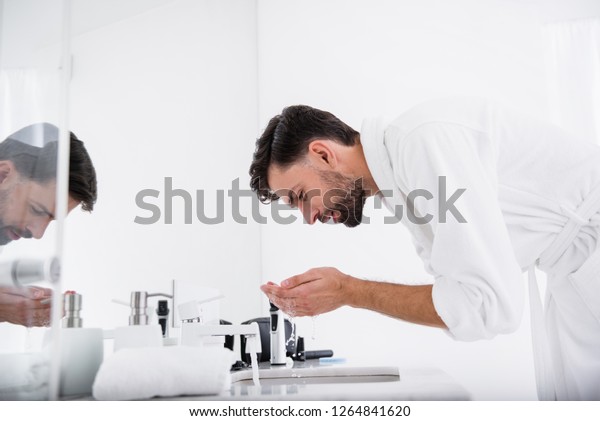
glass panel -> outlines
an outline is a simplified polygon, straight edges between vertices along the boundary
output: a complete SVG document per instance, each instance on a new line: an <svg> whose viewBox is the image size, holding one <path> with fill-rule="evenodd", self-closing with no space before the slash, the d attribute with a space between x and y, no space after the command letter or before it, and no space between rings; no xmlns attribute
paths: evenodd
<svg viewBox="0 0 600 421"><path fill-rule="evenodd" d="M61 42L63 11L63 2L59 0L0 0L0 282L0 400L34 400L51 398L53 373L58 372L52 367L54 347L51 325L53 305L60 303L61 292L57 257L60 253L62 222L57 214L57 177L60 131L59 126L64 126L65 105L64 84L61 80L60 56L63 50ZM60 323L60 309L54 319Z"/></svg>

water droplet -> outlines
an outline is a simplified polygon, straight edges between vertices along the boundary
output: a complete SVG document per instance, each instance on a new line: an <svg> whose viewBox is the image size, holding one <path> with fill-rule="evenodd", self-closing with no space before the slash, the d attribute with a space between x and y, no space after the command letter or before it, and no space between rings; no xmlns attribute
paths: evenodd
<svg viewBox="0 0 600 421"><path fill-rule="evenodd" d="M292 326L292 329L290 337L287 339L286 344L285 342L286 348L290 343L290 341L293 345L295 342L295 328L294 317L290 317L289 320Z"/></svg>
<svg viewBox="0 0 600 421"><path fill-rule="evenodd" d="M29 327L26 328L25 345L25 351L31 351L32 347L32 342L31 333L32 329Z"/></svg>

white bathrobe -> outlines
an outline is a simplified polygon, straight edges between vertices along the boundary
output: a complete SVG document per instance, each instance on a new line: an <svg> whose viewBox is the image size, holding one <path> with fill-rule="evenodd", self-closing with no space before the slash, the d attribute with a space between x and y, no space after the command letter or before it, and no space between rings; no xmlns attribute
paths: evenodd
<svg viewBox="0 0 600 421"><path fill-rule="evenodd" d="M396 212L411 232L415 246L434 282L432 293L435 309L455 339L469 341L514 331L520 322L524 303L521 272L529 270L535 369L540 399L600 399L600 248L596 252L600 233L600 147L574 139L556 127L523 117L484 100L469 98L453 98L424 103L408 111L389 124L381 119L365 120L361 132L361 139L369 168L377 185L385 194L384 202L389 209ZM446 197L450 197L456 189L467 189L453 204L467 222L462 224L450 213L439 215L439 176L446 176ZM426 224L414 224L407 217L407 194L416 189L427 189L434 199L414 198L415 213L419 216L432 215L432 221ZM547 294L543 311L533 269L535 265L548 274Z"/></svg>

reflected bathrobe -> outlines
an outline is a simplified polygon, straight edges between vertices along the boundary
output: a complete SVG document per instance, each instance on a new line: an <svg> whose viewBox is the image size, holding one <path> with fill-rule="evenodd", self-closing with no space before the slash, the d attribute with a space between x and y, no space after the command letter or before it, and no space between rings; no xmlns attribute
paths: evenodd
<svg viewBox="0 0 600 421"><path fill-rule="evenodd" d="M426 269L434 278L432 297L435 309L448 328L448 333L457 340L471 341L514 331L520 323L524 303L523 272L529 271L534 359L539 399L600 399L600 213L600 147L577 140L556 127L517 114L485 100L472 98L450 98L420 104L389 123L382 119L366 119L361 130L361 140L368 166L387 207L399 217L412 234L413 241ZM547 293L542 307L535 276L535 266L548 274ZM439 204L460 189L466 189L453 203L460 214L458 218ZM407 204L417 217L432 217L427 224L413 223L407 217ZM416 189L426 189L434 197L408 195Z"/></svg>

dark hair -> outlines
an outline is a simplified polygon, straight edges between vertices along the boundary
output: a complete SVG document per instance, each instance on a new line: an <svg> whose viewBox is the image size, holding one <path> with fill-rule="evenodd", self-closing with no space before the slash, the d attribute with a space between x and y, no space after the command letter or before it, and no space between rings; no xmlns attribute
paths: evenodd
<svg viewBox="0 0 600 421"><path fill-rule="evenodd" d="M97 199L97 182L95 169L83 142L80 140L71 132L70 141L69 178L69 195L81 204L82 210L91 212Z"/></svg>
<svg viewBox="0 0 600 421"><path fill-rule="evenodd" d="M309 144L316 139L329 139L348 146L356 145L359 141L359 133L330 113L304 105L297 105L284 108L281 114L276 116L271 119L261 137L257 139L256 146L249 172L251 179L250 184L252 191L256 192L260 201L266 203L279 198L269 187L267 177L269 167L273 164L283 168L288 167L303 158L307 154Z"/></svg>
<svg viewBox="0 0 600 421"><path fill-rule="evenodd" d="M57 136L52 140L46 142L43 147L34 146L12 137L12 135L0 143L0 160L8 160L14 163L16 169L22 177L40 183L44 183L56 179L57 168L58 146ZM95 169L83 142L70 132L69 186L69 196L78 201L84 211L92 211L97 198L97 183Z"/></svg>

